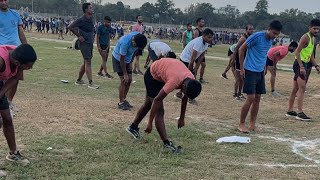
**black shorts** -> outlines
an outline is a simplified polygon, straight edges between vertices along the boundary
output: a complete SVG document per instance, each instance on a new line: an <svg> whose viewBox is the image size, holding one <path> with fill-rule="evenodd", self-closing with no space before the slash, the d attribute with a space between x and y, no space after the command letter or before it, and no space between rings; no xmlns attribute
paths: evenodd
<svg viewBox="0 0 320 180"><path fill-rule="evenodd" d="M189 63L185 62L181 60L180 61L188 68L189 67Z"/></svg>
<svg viewBox="0 0 320 180"><path fill-rule="evenodd" d="M240 65L239 58L236 57L235 62L235 64L234 65L236 70L240 71Z"/></svg>
<svg viewBox="0 0 320 180"><path fill-rule="evenodd" d="M299 76L302 80L306 80L306 76L302 75L300 72L300 67L296 59L293 65L293 70L295 75L294 76L294 81L298 81L297 80ZM306 71L308 67L308 63L306 63L302 62L302 63L304 67Z"/></svg>
<svg viewBox="0 0 320 180"><path fill-rule="evenodd" d="M309 69L313 67L311 60L307 63L307 69Z"/></svg>
<svg viewBox="0 0 320 180"><path fill-rule="evenodd" d="M100 47L104 52L106 49L106 53L109 53L109 48L108 47L110 46L106 45L100 45Z"/></svg>
<svg viewBox="0 0 320 180"><path fill-rule="evenodd" d="M63 33L63 30L59 30L60 33Z"/></svg>
<svg viewBox="0 0 320 180"><path fill-rule="evenodd" d="M147 93L147 96L153 98L155 98L159 93L165 84L165 83L155 80L152 76L150 70L150 68L149 67L145 73L144 78L144 80Z"/></svg>
<svg viewBox="0 0 320 180"><path fill-rule="evenodd" d="M137 49L135 52L135 56L142 56L143 54L143 49Z"/></svg>
<svg viewBox="0 0 320 180"><path fill-rule="evenodd" d="M84 59L87 60L91 60L93 56L93 45L92 43L80 42L79 40L79 48Z"/></svg>
<svg viewBox="0 0 320 180"><path fill-rule="evenodd" d="M115 72L119 75L117 76L124 76L124 74L121 68L120 61L116 60L117 59L113 56L112 55L112 60L114 72ZM127 75L128 74L132 74L132 70L130 62L129 64L126 64Z"/></svg>
<svg viewBox="0 0 320 180"><path fill-rule="evenodd" d="M9 104L6 96L4 94L4 96L0 98L0 110L4 110L9 109ZM2 81L0 81L0 87L1 89L4 85L4 82Z"/></svg>
<svg viewBox="0 0 320 180"><path fill-rule="evenodd" d="M274 64L272 60L270 60L267 56L266 65L267 66L274 66Z"/></svg>
<svg viewBox="0 0 320 180"><path fill-rule="evenodd" d="M201 56L194 61L197 63L198 63L200 59ZM205 58L204 56L202 62L205 62Z"/></svg>
<svg viewBox="0 0 320 180"><path fill-rule="evenodd" d="M230 56L234 53L230 50L230 47L228 51L228 56Z"/></svg>
<svg viewBox="0 0 320 180"><path fill-rule="evenodd" d="M148 50L150 59L153 61L155 61L159 59L159 57L154 53L156 52L149 47L151 46L148 46Z"/></svg>
<svg viewBox="0 0 320 180"><path fill-rule="evenodd" d="M245 93L249 95L254 94L266 94L265 83L265 77L264 72L255 72L247 70L245 70L244 84L243 91Z"/></svg>

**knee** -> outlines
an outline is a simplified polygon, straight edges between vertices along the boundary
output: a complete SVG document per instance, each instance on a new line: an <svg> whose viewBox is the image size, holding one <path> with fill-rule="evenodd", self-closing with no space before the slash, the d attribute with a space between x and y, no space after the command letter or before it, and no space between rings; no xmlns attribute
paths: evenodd
<svg viewBox="0 0 320 180"><path fill-rule="evenodd" d="M201 63L201 66L203 70L206 66L206 63Z"/></svg>
<svg viewBox="0 0 320 180"><path fill-rule="evenodd" d="M91 61L89 60L85 60L85 65L87 66L91 66Z"/></svg>

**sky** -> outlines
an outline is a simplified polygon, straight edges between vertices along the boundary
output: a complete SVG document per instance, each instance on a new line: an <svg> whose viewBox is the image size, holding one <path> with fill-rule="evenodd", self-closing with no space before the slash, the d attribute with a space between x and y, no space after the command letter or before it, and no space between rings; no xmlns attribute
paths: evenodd
<svg viewBox="0 0 320 180"><path fill-rule="evenodd" d="M320 5L319 0L268 0L269 4L269 13L277 13L285 10L286 9L295 8L299 9L308 13L320 12L320 8L319 7ZM173 0L173 3L174 1L176 7L180 8L183 10L192 3L199 2L199 3L204 2L213 4L214 7L220 7L225 6L229 4L237 6L241 13L242 12L248 11L250 10L254 10L256 3L259 0ZM133 8L135 8L140 7L143 3L147 2L154 3L158 0L121 0L122 1L125 5L129 5ZM115 3L120 0L103 0L105 2Z"/></svg>

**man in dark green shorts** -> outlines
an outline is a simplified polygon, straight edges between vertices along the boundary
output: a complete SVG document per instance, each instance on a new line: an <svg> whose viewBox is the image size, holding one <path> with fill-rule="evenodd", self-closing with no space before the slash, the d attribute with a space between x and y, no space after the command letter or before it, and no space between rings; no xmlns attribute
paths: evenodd
<svg viewBox="0 0 320 180"><path fill-rule="evenodd" d="M111 21L111 18L107 16L104 19L104 24L103 24L98 27L97 36L97 47L100 54L102 58L102 63L99 72L97 73L97 77L98 76L104 77L110 79L114 78L107 72L107 60L109 55L110 45L110 38L113 34L114 33L113 30L110 25ZM103 70L105 74L102 73Z"/></svg>

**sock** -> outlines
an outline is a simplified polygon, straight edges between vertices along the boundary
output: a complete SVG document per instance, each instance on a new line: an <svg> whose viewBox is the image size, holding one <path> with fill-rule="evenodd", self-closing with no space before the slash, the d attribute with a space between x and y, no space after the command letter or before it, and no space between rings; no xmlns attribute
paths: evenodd
<svg viewBox="0 0 320 180"><path fill-rule="evenodd" d="M272 92L276 91L274 90L270 91Z"/></svg>
<svg viewBox="0 0 320 180"><path fill-rule="evenodd" d="M81 81L81 79L77 79L77 81Z"/></svg>

